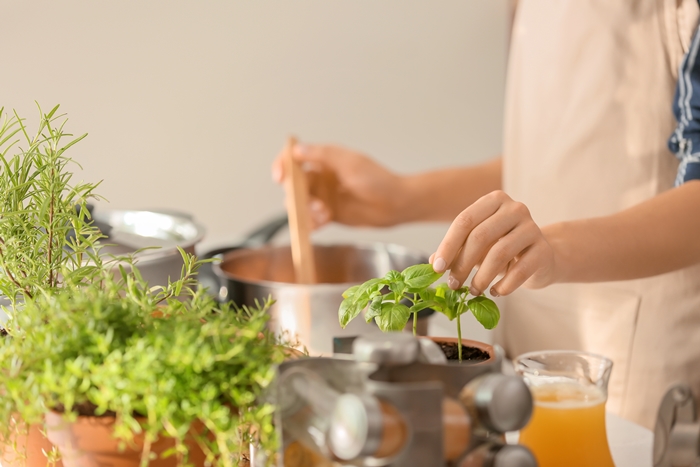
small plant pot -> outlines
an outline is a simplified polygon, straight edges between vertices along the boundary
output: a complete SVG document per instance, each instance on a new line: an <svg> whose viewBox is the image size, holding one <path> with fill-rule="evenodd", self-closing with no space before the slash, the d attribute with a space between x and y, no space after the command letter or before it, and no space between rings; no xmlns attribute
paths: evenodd
<svg viewBox="0 0 700 467"><path fill-rule="evenodd" d="M466 339L462 339L462 355L463 357L462 364L479 365L493 362L496 358L493 346L482 342ZM458 339L453 337L427 337L440 346L445 354L449 362L458 363Z"/></svg>
<svg viewBox="0 0 700 467"><path fill-rule="evenodd" d="M105 416L101 417L91 416L79 416L75 422L68 421L61 413L50 411L45 416L48 439L59 448L64 467L138 467L140 463L144 445L144 435L135 435L133 443L120 450L118 441L114 436L115 417ZM175 446L175 440L167 437L160 437L151 446L151 451L156 457L149 462L149 467L173 467L179 464L181 460L177 455L172 455L162 459L162 454ZM189 449L189 463L195 466L203 466L206 456L195 440L192 438L185 441Z"/></svg>
<svg viewBox="0 0 700 467"><path fill-rule="evenodd" d="M11 436L11 440L4 444L0 445L0 464L4 467L45 467L49 465L48 459L44 452L48 453L52 450L54 446L47 438L42 431L42 425L35 424L30 426L26 432L20 429L21 433L15 433ZM62 467L62 463L60 460L50 465L58 467Z"/></svg>

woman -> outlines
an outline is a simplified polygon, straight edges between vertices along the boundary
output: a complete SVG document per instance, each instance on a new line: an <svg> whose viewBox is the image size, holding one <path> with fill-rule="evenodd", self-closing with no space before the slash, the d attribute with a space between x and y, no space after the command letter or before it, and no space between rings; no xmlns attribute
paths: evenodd
<svg viewBox="0 0 700 467"><path fill-rule="evenodd" d="M560 348L585 350L607 355L616 364L609 389L608 410L650 428L654 424L657 406L667 386L676 380L688 381L700 393L700 180L700 160L692 151L700 108L692 115L700 87L693 88L700 37L690 42L698 17L697 1L651 0L612 2L601 0L520 0L514 25L508 71L503 157L481 165L402 177L392 173L360 154L336 146L297 146L296 157L311 167L312 212L318 226L331 221L354 225L392 225L410 221L454 220L431 260L436 271L450 270L448 283L458 288L476 265L478 270L469 284L473 292L507 296L496 338L511 356L532 350ZM677 81L676 108L679 119L677 127L671 108ZM671 143L681 163L668 150L665 143L673 132ZM280 164L274 163L273 176L281 180Z"/></svg>

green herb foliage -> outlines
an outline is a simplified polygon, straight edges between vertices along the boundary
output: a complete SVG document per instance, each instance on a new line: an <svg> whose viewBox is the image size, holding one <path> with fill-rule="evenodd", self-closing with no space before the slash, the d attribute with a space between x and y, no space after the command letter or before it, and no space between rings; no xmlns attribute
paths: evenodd
<svg viewBox="0 0 700 467"><path fill-rule="evenodd" d="M465 311L470 310L477 320L487 329L492 329L498 324L500 313L495 303L483 295L468 299L469 290L466 286L454 291L445 284L439 284L436 288L431 287L444 274L435 272L431 264L420 264L406 268L403 272L392 270L382 278L375 278L346 290L343 294L344 299L339 310L339 321L343 328L366 308L365 319L369 322L374 319L381 330L385 332L403 330L411 316L413 316L413 332L416 333L417 313L425 308L431 308L446 315L451 321L460 317ZM459 361L462 357L461 340L461 322L456 319L459 339L458 345ZM410 307L401 302L411 303Z"/></svg>
<svg viewBox="0 0 700 467"><path fill-rule="evenodd" d="M72 174L67 168L73 163L65 154L68 149L86 136L73 137L64 131L66 120L56 107L44 114L39 107L40 121L36 132L30 132L22 118L15 112L9 114L0 107L0 293L10 299L14 310L15 300L36 295L39 289L47 290L59 287L64 276L73 281L86 279L96 271L94 266L86 266L87 260L95 254L91 247L101 236L99 230L90 223L86 200L97 197L92 193L98 184L71 183Z"/></svg>
<svg viewBox="0 0 700 467"><path fill-rule="evenodd" d="M27 424L42 423L44 414L51 409L61 412L70 420L81 414L116 416L115 435L126 443L132 441L135 434L144 432L146 443L141 465L148 464L150 444L159 436L169 436L177 440L174 455L187 462L187 433L195 423L202 423L205 429L196 437L212 465L237 465L251 440L259 444L263 452L274 453L276 439L272 424L273 407L260 398L274 377L274 364L283 361L283 349L266 329L268 304L250 309L220 307L204 292L193 289L195 273L200 263L181 251L185 263L181 279L164 287L148 287L132 263L130 271L115 275L105 267L91 285L67 280L60 290L39 293L25 300L23 310L12 317L8 327L14 335L0 341L0 432L5 441L11 436L10 419L16 413Z"/></svg>

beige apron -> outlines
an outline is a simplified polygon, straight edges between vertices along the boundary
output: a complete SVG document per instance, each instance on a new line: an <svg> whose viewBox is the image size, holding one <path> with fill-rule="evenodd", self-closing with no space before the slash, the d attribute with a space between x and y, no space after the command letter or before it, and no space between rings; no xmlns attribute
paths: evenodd
<svg viewBox="0 0 700 467"><path fill-rule="evenodd" d="M678 69L698 20L698 0L520 0L513 30L508 73L504 143L504 189L511 197L526 204L539 226L559 221L610 214L624 209L672 188L678 163L665 144L675 125L671 109ZM535 291L521 290L504 300L503 322L498 326L497 339L511 356L539 349L579 349L607 355L614 363L607 410L651 428L664 390L677 379L690 382L700 395L700 266L648 279L600 284L562 284Z"/></svg>

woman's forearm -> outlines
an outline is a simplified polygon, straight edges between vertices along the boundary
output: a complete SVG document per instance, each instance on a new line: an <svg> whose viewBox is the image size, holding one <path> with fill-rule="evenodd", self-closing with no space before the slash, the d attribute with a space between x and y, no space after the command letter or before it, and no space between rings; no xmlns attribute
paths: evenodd
<svg viewBox="0 0 700 467"><path fill-rule="evenodd" d="M610 216L553 224L541 229L554 251L555 264L552 282L590 282L624 280L652 276L700 263L700 181L693 181L663 193L638 205Z"/></svg>
<svg viewBox="0 0 700 467"><path fill-rule="evenodd" d="M486 162L475 166L460 168L452 168L406 176L402 177L402 186L400 204L397 210L400 216L397 223L424 221L442 221L451 222L465 208L487 193L501 189L502 181L502 168L501 157Z"/></svg>

